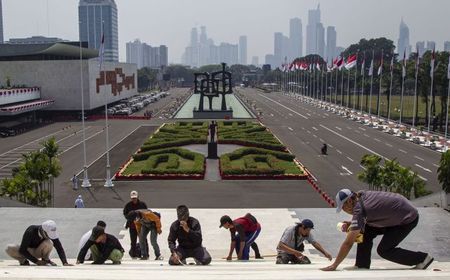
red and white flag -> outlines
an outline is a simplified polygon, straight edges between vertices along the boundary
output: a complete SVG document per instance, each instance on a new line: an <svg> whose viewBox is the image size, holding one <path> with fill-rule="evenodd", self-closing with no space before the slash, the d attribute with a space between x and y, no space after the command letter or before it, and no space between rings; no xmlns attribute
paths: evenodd
<svg viewBox="0 0 450 280"><path fill-rule="evenodd" d="M104 25L102 22L102 32L101 43L99 53L99 67L101 70L102 66L104 57L105 45L105 38L104 29Z"/></svg>
<svg viewBox="0 0 450 280"><path fill-rule="evenodd" d="M364 75L365 71L365 55L364 53L361 69L361 75Z"/></svg>
<svg viewBox="0 0 450 280"><path fill-rule="evenodd" d="M449 56L448 71L447 76L450 81L450 56Z"/></svg>
<svg viewBox="0 0 450 280"><path fill-rule="evenodd" d="M344 61L343 57L339 56L340 57L337 57L334 63L334 69L336 69L336 68L340 70L341 70L344 65Z"/></svg>
<svg viewBox="0 0 450 280"><path fill-rule="evenodd" d="M402 63L402 76L403 78L406 77L406 51L405 49Z"/></svg>
<svg viewBox="0 0 450 280"><path fill-rule="evenodd" d="M371 76L373 75L373 67L374 69L373 61L374 63L373 56L371 62L369 69L369 71L368 75Z"/></svg>
<svg viewBox="0 0 450 280"><path fill-rule="evenodd" d="M318 61L316 64L316 69L319 71L321 71L321 67Z"/></svg>
<svg viewBox="0 0 450 280"><path fill-rule="evenodd" d="M346 61L345 67L348 71L349 70L356 66L357 62L357 56L356 54L354 55L350 55L347 59L347 63Z"/></svg>
<svg viewBox="0 0 450 280"><path fill-rule="evenodd" d="M378 76L381 76L383 71L383 65L384 61L383 57L383 53L382 52L381 58L380 65L378 69L378 73L377 71Z"/></svg>
<svg viewBox="0 0 450 280"><path fill-rule="evenodd" d="M430 77L432 77L433 78L435 66L435 50L433 49L431 60L431 64Z"/></svg>

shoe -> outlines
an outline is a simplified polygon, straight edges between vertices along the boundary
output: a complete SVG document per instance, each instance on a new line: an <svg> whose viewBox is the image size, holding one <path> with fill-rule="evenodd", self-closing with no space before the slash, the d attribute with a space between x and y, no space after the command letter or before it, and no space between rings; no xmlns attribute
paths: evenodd
<svg viewBox="0 0 450 280"><path fill-rule="evenodd" d="M141 260L148 260L149 258L150 257L147 256L139 258Z"/></svg>
<svg viewBox="0 0 450 280"><path fill-rule="evenodd" d="M156 262L158 260L162 260L160 261L164 260L164 257L161 255L160 255L155 258Z"/></svg>
<svg viewBox="0 0 450 280"><path fill-rule="evenodd" d="M58 265L49 259L47 260L43 260L47 262L47 264L48 264L52 266L56 266Z"/></svg>
<svg viewBox="0 0 450 280"><path fill-rule="evenodd" d="M259 256L255 256L255 259L264 259L262 256L258 255Z"/></svg>
<svg viewBox="0 0 450 280"><path fill-rule="evenodd" d="M121 263L121 261L113 261L113 264L116 265L120 265Z"/></svg>
<svg viewBox="0 0 450 280"><path fill-rule="evenodd" d="M428 267L434 260L433 256L432 258L428 253L425 259L422 263L417 264L414 268L415 269L420 269L424 270L428 268Z"/></svg>
<svg viewBox="0 0 450 280"><path fill-rule="evenodd" d="M28 260L23 261L21 264L20 262L20 266L30 266L30 264Z"/></svg>

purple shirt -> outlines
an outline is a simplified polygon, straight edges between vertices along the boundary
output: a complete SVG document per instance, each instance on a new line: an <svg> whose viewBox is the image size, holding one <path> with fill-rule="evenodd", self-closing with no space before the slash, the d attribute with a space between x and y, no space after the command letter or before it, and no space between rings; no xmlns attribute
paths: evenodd
<svg viewBox="0 0 450 280"><path fill-rule="evenodd" d="M350 230L359 230L364 229L365 225L366 224L372 227L383 228L408 224L414 221L418 216L418 211L405 197L397 193L374 191L363 191L361 196L359 199L363 200L365 211L366 209L367 220L364 222L364 217L360 202L357 201L353 209L353 216L350 228Z"/></svg>

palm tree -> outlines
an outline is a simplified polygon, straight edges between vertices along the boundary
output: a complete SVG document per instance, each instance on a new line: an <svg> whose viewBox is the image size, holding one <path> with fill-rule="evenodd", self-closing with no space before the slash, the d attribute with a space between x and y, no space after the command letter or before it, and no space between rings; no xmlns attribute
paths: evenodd
<svg viewBox="0 0 450 280"><path fill-rule="evenodd" d="M446 194L445 197L444 203L444 207L447 208L448 207L450 188L450 150L449 150L442 154L440 162L440 165L438 169L438 180L442 186L442 188Z"/></svg>
<svg viewBox="0 0 450 280"><path fill-rule="evenodd" d="M361 165L365 168L364 171L358 174L358 179L363 182L369 184L369 189L372 190L379 190L381 183L381 168L379 164L381 161L381 157L371 154L366 154L368 155L364 155L361 161Z"/></svg>

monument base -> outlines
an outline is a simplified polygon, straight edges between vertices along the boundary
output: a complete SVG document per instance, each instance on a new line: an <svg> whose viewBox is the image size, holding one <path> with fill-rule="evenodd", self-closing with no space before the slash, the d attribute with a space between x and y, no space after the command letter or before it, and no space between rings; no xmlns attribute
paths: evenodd
<svg viewBox="0 0 450 280"><path fill-rule="evenodd" d="M218 157L217 153L218 149L218 147L217 142L209 142L208 145L208 159L217 159Z"/></svg>
<svg viewBox="0 0 450 280"><path fill-rule="evenodd" d="M194 110L193 113L193 118L196 119L229 119L233 118L233 110L219 111L202 111Z"/></svg>

